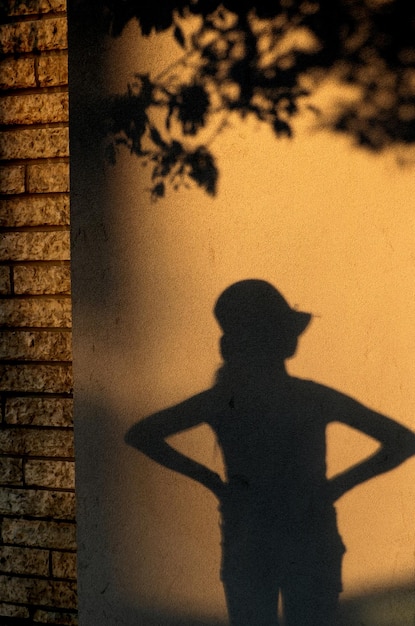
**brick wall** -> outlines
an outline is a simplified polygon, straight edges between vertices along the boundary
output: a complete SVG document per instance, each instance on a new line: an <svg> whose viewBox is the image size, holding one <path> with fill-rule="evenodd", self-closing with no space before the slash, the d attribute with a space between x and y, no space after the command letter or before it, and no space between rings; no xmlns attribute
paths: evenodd
<svg viewBox="0 0 415 626"><path fill-rule="evenodd" d="M0 5L5 17L0 28L0 86L2 93L0 108L0 380L1 406L0 458L0 624L76 624L74 461L73 454L70 307L67 49L65 0L3 0Z"/></svg>

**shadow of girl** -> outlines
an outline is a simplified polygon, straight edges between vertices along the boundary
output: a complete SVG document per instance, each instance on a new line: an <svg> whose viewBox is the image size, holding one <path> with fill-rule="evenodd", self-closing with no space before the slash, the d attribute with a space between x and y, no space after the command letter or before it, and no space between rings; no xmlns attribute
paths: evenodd
<svg viewBox="0 0 415 626"><path fill-rule="evenodd" d="M216 303L214 313L223 331L221 351L224 360L213 387L178 404L148 417L132 426L126 435L126 442L163 466L192 478L211 490L219 500L222 523L222 562L221 575L226 595L230 624L234 626L278 626L278 602L281 597L285 626L334 626L341 583L341 562L345 549L337 528L334 501L359 484L393 468L415 453L415 436L411 431L343 394L312 381L292 377L286 372L285 361L296 353L298 337L311 321L311 315L293 309L273 286L262 280L245 280L232 285L223 292ZM381 446L372 456L328 480L326 476L326 429L329 422L342 422L378 440ZM165 440L170 436L203 423L208 424L214 432L223 455L226 473L225 482L216 473L172 448Z"/></svg>

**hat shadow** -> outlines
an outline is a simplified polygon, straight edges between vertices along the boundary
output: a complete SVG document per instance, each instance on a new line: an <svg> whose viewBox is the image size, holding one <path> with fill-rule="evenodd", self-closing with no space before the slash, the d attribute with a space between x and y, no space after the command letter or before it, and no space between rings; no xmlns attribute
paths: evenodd
<svg viewBox="0 0 415 626"><path fill-rule="evenodd" d="M248 279L233 284L224 291L218 299L214 308L214 313L220 326L224 332L220 342L221 354L225 363L236 365L238 363L247 367L258 365L269 366L276 362L281 362L295 354L298 336L306 329L312 317L310 313L301 312L291 308L280 292L272 285L265 281L257 279Z"/></svg>

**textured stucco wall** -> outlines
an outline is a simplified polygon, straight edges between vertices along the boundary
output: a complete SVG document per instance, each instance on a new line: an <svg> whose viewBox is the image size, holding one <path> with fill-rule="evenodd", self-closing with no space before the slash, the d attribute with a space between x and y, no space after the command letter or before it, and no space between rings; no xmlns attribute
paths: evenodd
<svg viewBox="0 0 415 626"><path fill-rule="evenodd" d="M100 99L114 92L122 92L134 71L160 71L173 55L169 35L146 45L133 25L118 40L98 39L72 28L72 226L73 230L75 397L78 491L80 618L82 625L225 624L226 614L218 573L220 553L217 505L213 496L194 483L165 470L125 446L124 433L134 421L210 386L220 361L218 349L219 330L211 312L217 296L233 281L256 276L274 283L294 306L314 313L313 323L301 339L297 355L290 363L290 372L336 388L414 429L413 351L415 346L413 170L399 168L393 154L373 155L354 147L348 139L316 131L311 112L298 120L295 139L276 141L268 130L250 122L234 123L216 138L213 147L221 173L217 198L209 198L197 189L172 192L155 204L150 202L147 173L129 153L121 153L116 166L107 166L88 122L100 117ZM409 625L414 613L413 596L402 596L413 582L413 460L396 470L348 493L337 505L340 529L348 550L343 568L344 604L356 610L352 623ZM373 450L373 441L344 427L335 426L329 430L329 472L337 471ZM174 439L180 449L220 471L222 461L209 430L203 428ZM81 118L87 104L89 119Z"/></svg>

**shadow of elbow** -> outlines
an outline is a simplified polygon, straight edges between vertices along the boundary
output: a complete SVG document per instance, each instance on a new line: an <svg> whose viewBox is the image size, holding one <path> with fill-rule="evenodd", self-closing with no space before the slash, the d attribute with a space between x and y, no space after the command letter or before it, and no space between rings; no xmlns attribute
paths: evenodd
<svg viewBox="0 0 415 626"><path fill-rule="evenodd" d="M135 424L127 431L124 437L124 442L128 445L140 450L142 446L143 441L142 430L139 425Z"/></svg>

